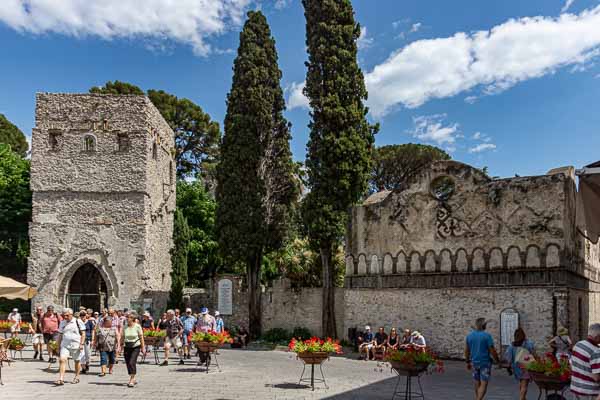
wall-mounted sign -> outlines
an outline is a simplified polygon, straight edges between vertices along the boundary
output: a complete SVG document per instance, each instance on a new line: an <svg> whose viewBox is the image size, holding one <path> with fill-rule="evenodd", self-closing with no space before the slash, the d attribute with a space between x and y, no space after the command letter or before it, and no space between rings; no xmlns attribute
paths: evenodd
<svg viewBox="0 0 600 400"><path fill-rule="evenodd" d="M509 308L502 311L500 317L500 323L501 345L504 346L509 346L512 342L514 338L514 334L515 330L519 327L519 313L513 309Z"/></svg>
<svg viewBox="0 0 600 400"><path fill-rule="evenodd" d="M233 282L228 279L222 279L218 281L218 311L223 315L233 315Z"/></svg>

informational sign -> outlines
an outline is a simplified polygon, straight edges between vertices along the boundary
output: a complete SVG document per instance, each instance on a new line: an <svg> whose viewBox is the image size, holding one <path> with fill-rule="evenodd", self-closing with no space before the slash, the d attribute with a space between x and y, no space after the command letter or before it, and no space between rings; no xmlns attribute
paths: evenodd
<svg viewBox="0 0 600 400"><path fill-rule="evenodd" d="M517 311L509 308L502 311L500 318L500 324L501 342L502 346L508 346L512 343L514 336L514 332L519 326L519 315Z"/></svg>
<svg viewBox="0 0 600 400"><path fill-rule="evenodd" d="M227 279L222 279L218 281L218 311L223 315L233 315L233 284L231 280Z"/></svg>

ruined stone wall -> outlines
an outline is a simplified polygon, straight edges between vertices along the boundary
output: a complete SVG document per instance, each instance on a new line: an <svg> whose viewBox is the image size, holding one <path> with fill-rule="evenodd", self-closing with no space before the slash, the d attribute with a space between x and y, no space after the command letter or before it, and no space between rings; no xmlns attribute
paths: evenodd
<svg viewBox="0 0 600 400"><path fill-rule="evenodd" d="M464 271L473 272L497 269L558 267L566 264L566 235L571 227L565 223L570 219L565 213L571 181L562 174L492 181L477 170L460 163L448 161L437 163L421 175L405 191L384 193L370 203L354 208L347 238L347 275L353 275ZM449 176L455 182L455 190L446 202L436 199L432 193L432 181L441 176Z"/></svg>
<svg viewBox="0 0 600 400"><path fill-rule="evenodd" d="M37 94L36 125L32 134L31 185L33 192L33 215L30 230L31 253L29 258L28 282L38 288L39 294L33 302L47 304L64 305L70 279L80 266L90 263L98 268L107 286L110 306L127 307L146 292L163 302L170 287L170 259L169 252L172 242L172 217L175 199L175 186L169 182L173 166L171 153L156 160L152 160L152 144L157 131L161 133L164 145L173 147L173 133L146 96L124 96L81 94ZM84 142L86 137L93 138L93 146L86 148Z"/></svg>
<svg viewBox="0 0 600 400"><path fill-rule="evenodd" d="M497 349L500 349L500 313L506 308L516 308L520 314L521 324L529 338L533 340L540 349L546 348L546 337L552 335L553 326L552 303L553 290L549 288L498 289L490 290L485 288L473 289L466 288L456 289L389 289L381 290L359 289L346 289L345 294L345 306L344 329L355 328L362 331L366 323L373 327L385 326L387 332L392 327L403 329L419 330L426 338L428 345L445 357L463 357L465 337L470 331L475 319L481 317L489 319L488 330L495 340Z"/></svg>

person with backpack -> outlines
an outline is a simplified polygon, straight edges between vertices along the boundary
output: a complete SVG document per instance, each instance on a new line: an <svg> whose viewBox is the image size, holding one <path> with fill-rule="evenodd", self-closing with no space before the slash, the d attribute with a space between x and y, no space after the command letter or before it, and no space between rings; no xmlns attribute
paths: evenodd
<svg viewBox="0 0 600 400"><path fill-rule="evenodd" d="M507 350L504 358L509 362L509 373L512 372L515 378L519 383L519 392L520 390L519 400L527 400L527 394L530 379L529 375L525 367L535 360L535 352L533 342L527 339L525 332L522 328L518 328L514 333L514 340Z"/></svg>
<svg viewBox="0 0 600 400"><path fill-rule="evenodd" d="M119 333L112 323L112 317L107 316L102 320L102 324L100 325L94 330L92 340L92 345L100 354L100 360L101 370L100 377L104 377L106 374L108 366L108 373L112 374L115 361L115 352L120 339Z"/></svg>
<svg viewBox="0 0 600 400"><path fill-rule="evenodd" d="M561 326L558 331L558 335L550 340L549 344L553 351L553 353L558 360L565 357L570 360L573 343L569 336L569 333L567 329Z"/></svg>

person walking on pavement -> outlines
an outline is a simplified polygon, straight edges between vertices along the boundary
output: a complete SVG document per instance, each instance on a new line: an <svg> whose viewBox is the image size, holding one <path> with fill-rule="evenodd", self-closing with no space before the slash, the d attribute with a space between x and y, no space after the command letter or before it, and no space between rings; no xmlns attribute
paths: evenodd
<svg viewBox="0 0 600 400"><path fill-rule="evenodd" d="M58 336L59 326L62 320L62 319L54 310L54 308L51 304L47 309L46 313L42 317L42 321L41 325L45 344L46 342L49 359L49 363L55 363L56 361L54 351L51 346L51 342L58 342Z"/></svg>
<svg viewBox="0 0 600 400"><path fill-rule="evenodd" d="M58 332L59 364L59 379L54 383L58 386L64 385L64 377L67 363L69 356L73 359L75 366L75 376L72 383L75 384L79 383L80 366L81 355L84 349L85 333L85 324L79 319L74 317L72 308L65 308L63 311L63 321L61 321Z"/></svg>
<svg viewBox="0 0 600 400"><path fill-rule="evenodd" d="M499 358L495 348L492 336L486 332L487 323L484 318L478 318L475 323L473 330L466 338L465 353L465 357L467 365L467 369L471 371L474 380L475 400L484 400L491 376L492 361L499 363Z"/></svg>
<svg viewBox="0 0 600 400"><path fill-rule="evenodd" d="M166 335L164 343L164 351L165 357L163 362L160 366L167 366L169 357L169 351L171 347L174 347L176 352L179 354L180 358L179 365L185 364L182 357L181 348L182 344L181 337L183 333L183 327L181 323L180 319L175 317L175 313L172 309L167 311L166 328Z"/></svg>
<svg viewBox="0 0 600 400"><path fill-rule="evenodd" d="M137 384L136 380L137 370L136 365L140 352L144 352L145 345L143 331L140 325L136 321L138 316L132 312L128 314L126 324L123 330L123 345L124 357L129 377L128 387L133 387Z"/></svg>
<svg viewBox="0 0 600 400"><path fill-rule="evenodd" d="M190 349L191 347L190 341L190 337L193 331L197 321L195 317L192 314L192 309L187 307L185 315L181 316L180 318L183 328L182 340L183 344L183 357L186 359L191 359Z"/></svg>

